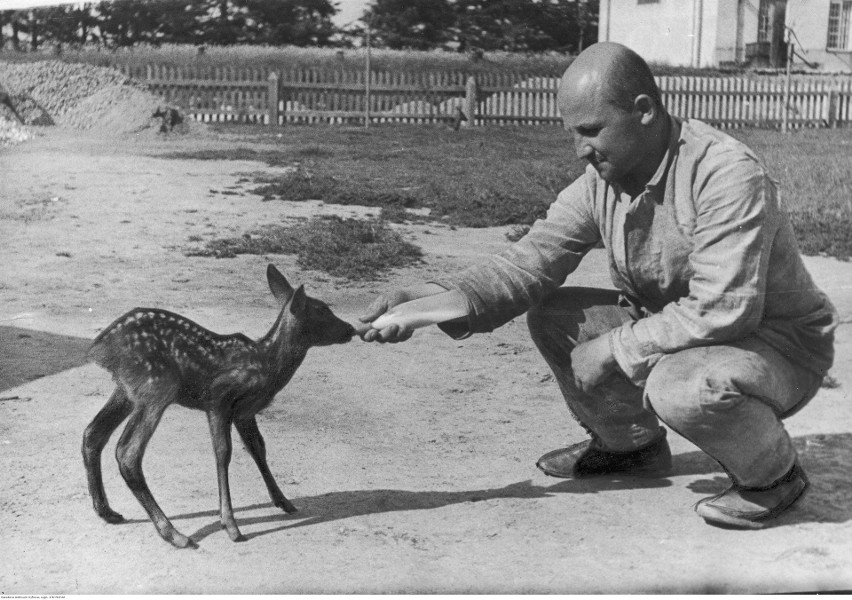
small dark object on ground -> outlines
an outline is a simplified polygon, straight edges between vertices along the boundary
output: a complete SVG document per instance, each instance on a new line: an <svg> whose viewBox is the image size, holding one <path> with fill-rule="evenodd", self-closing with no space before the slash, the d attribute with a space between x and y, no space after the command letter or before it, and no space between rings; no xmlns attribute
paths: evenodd
<svg viewBox="0 0 852 600"><path fill-rule="evenodd" d="M183 123L183 118L178 109L171 107L158 107L156 111L152 114L152 118L157 118L161 119L161 122L159 131L163 133L171 132L174 128L176 126Z"/></svg>

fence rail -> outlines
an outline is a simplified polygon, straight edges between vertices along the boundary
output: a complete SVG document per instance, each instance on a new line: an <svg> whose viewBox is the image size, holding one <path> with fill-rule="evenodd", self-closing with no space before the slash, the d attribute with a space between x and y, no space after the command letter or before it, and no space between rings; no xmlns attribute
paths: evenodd
<svg viewBox="0 0 852 600"><path fill-rule="evenodd" d="M555 99L559 78L510 73L479 74L474 79L462 72L371 72L368 96L365 72L310 69L245 69L151 66L122 69L126 74L145 81L153 91L201 121L235 121L268 124L309 123L363 123L369 109L370 122L442 123L466 121L468 125L557 124L561 122ZM789 83L781 76L705 77L666 76L657 78L668 111L684 118L697 118L720 127L832 127L852 123L852 77L795 76Z"/></svg>

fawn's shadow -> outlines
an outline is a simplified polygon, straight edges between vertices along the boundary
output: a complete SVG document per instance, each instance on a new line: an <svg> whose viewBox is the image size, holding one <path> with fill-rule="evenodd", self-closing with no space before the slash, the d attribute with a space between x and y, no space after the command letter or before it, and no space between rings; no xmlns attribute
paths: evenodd
<svg viewBox="0 0 852 600"><path fill-rule="evenodd" d="M289 529L325 523L364 515L398 511L433 509L455 504L496 499L518 498L527 499L550 497L552 495L547 487L532 485L530 479L500 488L452 492L391 490L387 489L342 491L298 499L299 512L289 515L282 513L238 520L239 525L251 525L282 522L280 526L245 535L247 540ZM197 542L221 529L218 520L197 530L190 537Z"/></svg>
<svg viewBox="0 0 852 600"><path fill-rule="evenodd" d="M54 334L10 326L0 326L0 391L8 390L33 380L83 365L86 361L86 353L92 340L87 339Z"/></svg>
<svg viewBox="0 0 852 600"><path fill-rule="evenodd" d="M317 496L296 498L300 511L294 514L281 513L238 519L239 525L280 524L265 530L245 535L246 540L291 529L386 512L435 509L455 504L497 499L535 499L552 497L559 494L589 494L631 489L668 487L674 485L669 478L613 477L573 480L560 480L552 485L538 486L527 480L498 488L448 492L436 491L411 491L390 489L338 491ZM852 464L852 434L817 434L799 437L794 440L803 467L811 479L811 490L794 508L773 521L772 527L812 522L842 523L852 520L852 481L847 475L848 465ZM718 464L702 452L696 451L673 456L673 476L712 475L707 478L697 478L686 487L702 497L724 491L731 483ZM190 535L196 543L221 530L217 509L173 516L174 520L209 516L215 520ZM260 503L234 509L236 513L269 507L270 503ZM147 522L140 518L126 523Z"/></svg>

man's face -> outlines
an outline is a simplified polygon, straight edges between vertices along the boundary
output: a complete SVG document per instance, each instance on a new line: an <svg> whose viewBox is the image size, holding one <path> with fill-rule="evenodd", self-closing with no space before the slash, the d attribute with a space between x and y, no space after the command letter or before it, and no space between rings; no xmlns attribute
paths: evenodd
<svg viewBox="0 0 852 600"><path fill-rule="evenodd" d="M565 129L572 137L576 155L593 166L602 178L609 183L623 183L641 163L645 152L645 133L642 123L642 113L638 111L627 111L612 104L604 99L597 86L593 84L579 91L568 89L561 89L559 103Z"/></svg>

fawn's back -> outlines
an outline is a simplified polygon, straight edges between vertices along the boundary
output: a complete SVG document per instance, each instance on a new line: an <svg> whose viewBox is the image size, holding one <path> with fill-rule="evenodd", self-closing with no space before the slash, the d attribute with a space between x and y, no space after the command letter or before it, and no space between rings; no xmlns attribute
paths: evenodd
<svg viewBox="0 0 852 600"><path fill-rule="evenodd" d="M271 266L267 273L271 290L282 305L277 319L267 334L256 342L241 333L225 335L215 333L178 314L162 309L136 308L118 318L94 339L88 357L107 370L129 391L132 398L146 398L165 394L174 402L188 407L207 410L210 395L230 397L217 400L234 403L232 407L238 414L253 413L263 409L290 379L303 360L310 347L348 342L354 333L353 327L336 316L324 302L306 295L302 286L295 291L282 275Z"/></svg>
<svg viewBox="0 0 852 600"><path fill-rule="evenodd" d="M135 308L117 319L97 336L89 351L89 358L110 372L119 380L134 387L144 383L155 385L161 382L179 382L181 389L177 403L195 407L204 400L204 393L210 383L219 375L237 370L243 372L243 376L260 371L266 366L257 343L241 333L226 335L217 334L180 315L163 309Z"/></svg>

